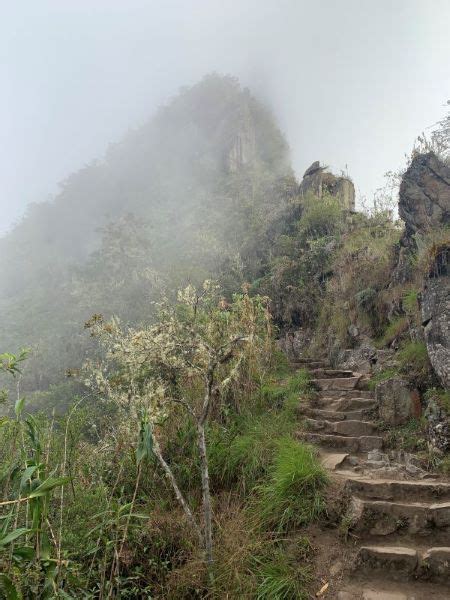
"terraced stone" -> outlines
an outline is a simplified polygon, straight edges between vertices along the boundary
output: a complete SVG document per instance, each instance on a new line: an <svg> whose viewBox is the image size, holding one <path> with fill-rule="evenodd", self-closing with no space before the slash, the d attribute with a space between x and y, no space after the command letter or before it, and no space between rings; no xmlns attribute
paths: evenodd
<svg viewBox="0 0 450 600"><path fill-rule="evenodd" d="M310 370L312 376L317 379L326 379L333 378L331 379L344 378L348 378L353 377L354 373L350 370L328 369L320 368L316 368Z"/></svg>
<svg viewBox="0 0 450 600"><path fill-rule="evenodd" d="M322 399L328 399L330 400L338 398L354 398L356 397L370 399L375 399L375 395L373 391L368 390L348 389L350 390L336 389L328 389L327 391L318 391L318 397Z"/></svg>
<svg viewBox="0 0 450 600"><path fill-rule="evenodd" d="M430 549L424 554L421 567L421 571L425 577L428 577L433 580L441 582L445 582L450 581L450 547L435 547ZM449 598L450 596L450 589L449 591Z"/></svg>
<svg viewBox="0 0 450 600"><path fill-rule="evenodd" d="M367 410L375 410L377 406L376 401L371 399L367 399L359 397L353 398L341 398L333 400L328 400L320 399L317 404L322 408L326 407L327 410L334 410L337 412L343 412L362 409Z"/></svg>
<svg viewBox="0 0 450 600"><path fill-rule="evenodd" d="M393 502L353 498L352 509L353 529L358 532L367 532L371 535L386 536L395 533L404 534L427 534L433 530L447 528L450 524L450 503L439 503L434 504Z"/></svg>
<svg viewBox="0 0 450 600"><path fill-rule="evenodd" d="M322 409L300 406L299 412L307 417L314 418L321 420L335 421L356 420L366 420L373 414L373 409L364 409L342 412L324 409Z"/></svg>
<svg viewBox="0 0 450 600"><path fill-rule="evenodd" d="M311 382L316 388L322 391L335 390L351 390L355 389L360 379L360 376L354 376L356 377L328 378L322 378L312 379Z"/></svg>
<svg viewBox="0 0 450 600"><path fill-rule="evenodd" d="M343 450L350 452L357 452L368 451L382 448L383 442L382 438L377 436L364 436L356 437L327 434L306 432L299 435L310 442L324 447Z"/></svg>
<svg viewBox="0 0 450 600"><path fill-rule="evenodd" d="M353 478L348 478L345 485L347 493L374 500L383 500L390 501L395 500L422 501L435 502L439 500L443 502L450 500L450 483L438 482L428 480L422 481L402 481L368 480Z"/></svg>
<svg viewBox="0 0 450 600"><path fill-rule="evenodd" d="M337 422L333 424L333 429L334 433L347 436L372 436L376 432L377 428L373 423L367 421L355 420L344 420L346 421Z"/></svg>
<svg viewBox="0 0 450 600"><path fill-rule="evenodd" d="M355 420L349 420L337 422L331 421L306 418L305 423L310 431L356 437L365 436L371 436L376 431L376 427L373 423Z"/></svg>
<svg viewBox="0 0 450 600"><path fill-rule="evenodd" d="M379 571L389 575L392 579L403 579L411 577L417 568L419 559L417 551L409 547L389 546L362 546L358 552L357 561L359 569L366 572Z"/></svg>

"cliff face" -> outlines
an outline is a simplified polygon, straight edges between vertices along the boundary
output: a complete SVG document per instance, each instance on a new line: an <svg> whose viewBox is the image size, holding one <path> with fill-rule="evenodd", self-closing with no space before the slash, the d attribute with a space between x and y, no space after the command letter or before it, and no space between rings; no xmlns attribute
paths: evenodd
<svg viewBox="0 0 450 600"><path fill-rule="evenodd" d="M309 192L313 194L319 198L323 198L327 194L337 198L344 209L350 211L355 211L355 191L353 183L348 177L338 177L326 170L326 167L321 167L319 161L315 161L305 172L299 188L300 195L305 195Z"/></svg>

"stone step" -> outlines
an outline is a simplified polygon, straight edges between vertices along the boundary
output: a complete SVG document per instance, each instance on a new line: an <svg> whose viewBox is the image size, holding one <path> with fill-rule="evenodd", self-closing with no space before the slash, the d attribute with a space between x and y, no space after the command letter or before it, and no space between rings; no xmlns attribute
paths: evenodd
<svg viewBox="0 0 450 600"><path fill-rule="evenodd" d="M396 580L421 579L441 583L446 583L450 581L450 547L443 546L430 548L425 551L421 551L411 547L403 546L374 546L362 546L359 550L355 566L358 574L373 574L378 571L385 578ZM442 599L450 597L450 594Z"/></svg>
<svg viewBox="0 0 450 600"><path fill-rule="evenodd" d="M308 441L326 448L329 448L337 450L344 450L347 452L364 452L376 449L381 449L383 445L383 438L376 436L359 436L359 437L317 433L301 432L299 436Z"/></svg>
<svg viewBox="0 0 450 600"><path fill-rule="evenodd" d="M316 379L322 379L322 378L326 379L333 378L331 379L342 378L350 378L354 376L354 372L350 370L334 369L315 368L310 370L311 375Z"/></svg>
<svg viewBox="0 0 450 600"><path fill-rule="evenodd" d="M376 401L372 399L368 399L359 397L349 398L330 399L317 399L314 404L319 408L324 408L327 410L337 412L344 412L363 409L374 411L378 406Z"/></svg>
<svg viewBox="0 0 450 600"><path fill-rule="evenodd" d="M348 477L345 484L345 489L349 494L366 499L392 501L395 500L399 501L403 500L412 502L417 501L434 503L439 502L450 501L450 483L429 480L413 481L389 480L382 480L366 479L354 477Z"/></svg>
<svg viewBox="0 0 450 600"><path fill-rule="evenodd" d="M351 390L355 389L361 377L360 374L356 376L337 378L316 378L311 380L311 382L317 390L323 391L327 391L334 390L338 391L347 390Z"/></svg>
<svg viewBox="0 0 450 600"><path fill-rule="evenodd" d="M347 398L356 398L354 397L369 399L375 399L375 393L372 391L366 390L350 389L346 390L338 389L329 389L325 391L318 391L317 397L321 399L326 399L330 400L344 397Z"/></svg>
<svg viewBox="0 0 450 600"><path fill-rule="evenodd" d="M440 547L434 547L429 549L421 558L421 572L425 578L429 577L433 581L445 583L450 582L450 546L442 546ZM447 596L450 598L450 589Z"/></svg>
<svg viewBox="0 0 450 600"><path fill-rule="evenodd" d="M316 418L320 420L336 421L353 420L368 420L373 413L373 409L361 409L342 412L324 409L313 408L308 406L306 407L300 406L299 413L311 418Z"/></svg>
<svg viewBox="0 0 450 600"><path fill-rule="evenodd" d="M352 521L352 530L359 533L364 532L372 536L385 536L394 534L407 535L425 535L434 530L441 529L450 530L450 502L436 503L432 504L421 502L407 502L371 500L353 497L349 514Z"/></svg>
<svg viewBox="0 0 450 600"><path fill-rule="evenodd" d="M331 421L306 418L305 423L309 431L311 431L349 436L357 437L362 436L370 436L376 433L377 427L373 423L365 421L357 420Z"/></svg>
<svg viewBox="0 0 450 600"><path fill-rule="evenodd" d="M303 359L304 360L298 359L299 360L290 361L290 366L294 369L325 369L331 367L327 362L323 360Z"/></svg>
<svg viewBox="0 0 450 600"><path fill-rule="evenodd" d="M371 573L375 571L381 571L385 576L395 580L403 580L412 578L414 574L418 572L419 564L419 556L417 550L409 547L395 546L383 546L362 546L359 550L356 561L356 570L360 573Z"/></svg>
<svg viewBox="0 0 450 600"><path fill-rule="evenodd" d="M386 578L374 575L374 577L365 577L359 582L357 577L352 577L351 583L347 583L343 589L337 593L336 600L441 600L448 599L449 594L446 586L441 584L415 580L409 581L395 582L386 580Z"/></svg>

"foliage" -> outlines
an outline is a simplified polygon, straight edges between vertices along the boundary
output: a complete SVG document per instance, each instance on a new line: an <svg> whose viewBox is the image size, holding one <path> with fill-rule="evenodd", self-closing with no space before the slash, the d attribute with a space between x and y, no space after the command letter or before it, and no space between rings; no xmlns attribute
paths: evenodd
<svg viewBox="0 0 450 600"><path fill-rule="evenodd" d="M270 469L268 481L260 486L258 490L258 510L263 526L272 528L279 532L308 523L317 518L324 510L324 498L322 494L327 482L327 475L318 458L316 449L308 445L296 441L289 437L279 439L277 446L277 450L274 462Z"/></svg>

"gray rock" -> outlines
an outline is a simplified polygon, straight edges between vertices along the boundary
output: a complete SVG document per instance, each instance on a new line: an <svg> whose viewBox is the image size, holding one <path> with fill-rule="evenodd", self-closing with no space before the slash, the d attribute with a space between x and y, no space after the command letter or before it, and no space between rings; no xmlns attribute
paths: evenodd
<svg viewBox="0 0 450 600"><path fill-rule="evenodd" d="M399 193L399 214L406 226L406 232L409 237L416 233L423 233L435 227L449 223L450 219L450 167L438 159L433 152L425 154L416 155L402 178Z"/></svg>
<svg viewBox="0 0 450 600"><path fill-rule="evenodd" d="M373 461L381 461L383 456L381 452L378 450L373 450L368 452L368 460Z"/></svg>
<svg viewBox="0 0 450 600"><path fill-rule="evenodd" d="M429 358L435 372L444 387L450 387L450 246L442 249L435 259L434 264L436 268L431 270L429 275L425 280L422 295L422 321L424 328L424 332Z"/></svg>
<svg viewBox="0 0 450 600"><path fill-rule="evenodd" d="M405 423L413 417L419 417L421 413L420 399L417 393L409 388L408 383L400 378L394 377L378 384L375 393L379 408L379 413L382 420L391 425L400 425Z"/></svg>
<svg viewBox="0 0 450 600"><path fill-rule="evenodd" d="M350 211L354 211L355 207L355 191L353 183L348 177L338 177L327 171L325 167L321 167L319 161L315 161L305 172L299 190L300 195L304 195L311 193L320 199L327 195L333 196L339 200L344 209Z"/></svg>

